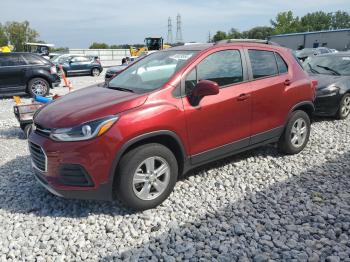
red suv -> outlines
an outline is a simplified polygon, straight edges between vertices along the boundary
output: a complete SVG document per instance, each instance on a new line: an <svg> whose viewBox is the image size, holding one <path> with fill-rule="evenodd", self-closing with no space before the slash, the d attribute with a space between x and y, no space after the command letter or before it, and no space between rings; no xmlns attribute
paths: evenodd
<svg viewBox="0 0 350 262"><path fill-rule="evenodd" d="M314 110L313 104L316 83L309 78L295 59L290 50L269 44L238 42L234 43L195 45L177 47L154 53L130 66L110 81L107 87L91 87L82 89L58 99L41 109L34 118L35 127L29 138L29 146L36 178L47 189L55 195L71 198L111 200L116 195L126 205L139 210L152 208L163 202L171 193L178 178L196 166L265 144L278 143L280 150L288 154L295 154L301 151L308 142L310 131L310 116Z"/></svg>

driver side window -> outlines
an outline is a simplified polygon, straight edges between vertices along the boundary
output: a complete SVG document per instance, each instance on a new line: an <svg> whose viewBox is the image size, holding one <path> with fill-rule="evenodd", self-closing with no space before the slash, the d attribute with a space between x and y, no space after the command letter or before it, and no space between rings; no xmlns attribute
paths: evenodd
<svg viewBox="0 0 350 262"><path fill-rule="evenodd" d="M186 77L185 80L185 92L186 96L191 96L192 92L192 91L194 87L197 83L197 71L195 67Z"/></svg>

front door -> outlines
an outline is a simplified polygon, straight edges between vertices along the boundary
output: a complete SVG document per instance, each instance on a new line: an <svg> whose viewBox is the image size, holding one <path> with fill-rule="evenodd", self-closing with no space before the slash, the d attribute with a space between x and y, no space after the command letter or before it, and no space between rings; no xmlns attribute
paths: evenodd
<svg viewBox="0 0 350 262"><path fill-rule="evenodd" d="M251 126L251 98L250 83L244 83L245 75L242 64L242 55L239 49L219 51L210 54L206 57L183 78L187 96L183 98L183 103L187 122L188 138L192 163L195 164L219 157L249 145L250 132ZM210 80L219 84L220 88L219 94L205 97L200 101L199 105L193 105L190 100L191 92L196 83L201 80Z"/></svg>

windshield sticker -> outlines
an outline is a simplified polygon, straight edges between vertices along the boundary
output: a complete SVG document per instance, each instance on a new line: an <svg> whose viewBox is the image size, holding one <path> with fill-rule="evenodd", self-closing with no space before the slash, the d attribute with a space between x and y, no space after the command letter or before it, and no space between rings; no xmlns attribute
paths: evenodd
<svg viewBox="0 0 350 262"><path fill-rule="evenodd" d="M350 57L342 57L342 60L346 60L349 61L350 59Z"/></svg>
<svg viewBox="0 0 350 262"><path fill-rule="evenodd" d="M187 60L192 57L193 54L175 54L175 55L168 57L175 60Z"/></svg>

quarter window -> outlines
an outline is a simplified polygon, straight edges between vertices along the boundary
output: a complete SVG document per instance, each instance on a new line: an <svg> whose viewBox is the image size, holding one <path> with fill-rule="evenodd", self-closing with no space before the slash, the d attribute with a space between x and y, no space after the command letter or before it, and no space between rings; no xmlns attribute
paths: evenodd
<svg viewBox="0 0 350 262"><path fill-rule="evenodd" d="M277 75L278 71L275 57L274 52L258 50L250 50L248 51L252 69L254 79L270 76Z"/></svg>
<svg viewBox="0 0 350 262"><path fill-rule="evenodd" d="M220 86L224 86L244 81L243 80L242 64L239 50L225 50L227 51L222 51L211 54L202 61L201 61L197 67L198 80L210 80L216 82Z"/></svg>
<svg viewBox="0 0 350 262"><path fill-rule="evenodd" d="M278 70L280 74L287 73L288 71L288 67L286 63L281 56L277 53L275 53L276 55L276 59L278 67Z"/></svg>
<svg viewBox="0 0 350 262"><path fill-rule="evenodd" d="M44 61L43 61L39 58L32 55L25 55L25 57L24 57L28 64L33 65L43 65L44 63Z"/></svg>

